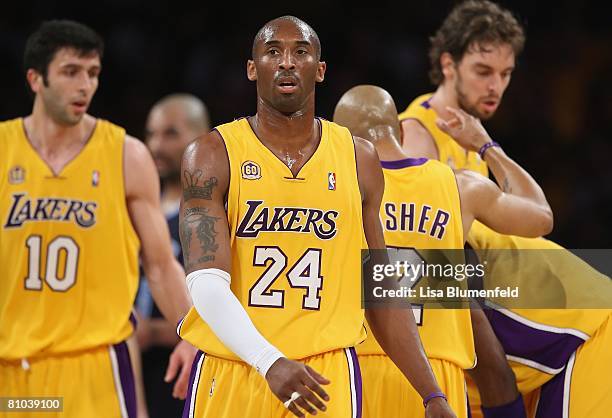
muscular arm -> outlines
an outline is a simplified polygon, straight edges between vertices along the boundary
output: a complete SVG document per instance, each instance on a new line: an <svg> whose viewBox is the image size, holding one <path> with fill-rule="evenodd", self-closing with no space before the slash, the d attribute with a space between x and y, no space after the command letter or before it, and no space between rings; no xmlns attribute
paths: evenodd
<svg viewBox="0 0 612 418"><path fill-rule="evenodd" d="M467 371L479 388L483 407L493 407L510 403L519 396L515 376L506 359L504 350L496 336L482 309L477 308L470 311L477 359L476 367Z"/></svg>
<svg viewBox="0 0 612 418"><path fill-rule="evenodd" d="M439 154L433 138L427 129L418 121L414 119L405 119L401 121L402 141L402 148L407 155L413 158L425 158L437 160L439 159Z"/></svg>
<svg viewBox="0 0 612 418"><path fill-rule="evenodd" d="M423 349L417 329L413 313L410 309L374 308L366 310L366 317L374 335L386 353L408 379L419 393L423 397L440 390ZM355 138L360 187L363 199L362 206L364 230L369 249L386 249L379 216L380 206L384 189L384 180L378 157L374 148L371 144L360 138Z"/></svg>
<svg viewBox="0 0 612 418"><path fill-rule="evenodd" d="M175 259L172 253L169 233L166 221L160 208L159 195L159 182L157 172L152 159L146 147L138 140L128 136L125 143L124 164L126 195L127 203L131 221L141 242L141 253L142 263L153 297L163 314L172 324L176 324L187 312L191 304L184 282L184 273L182 267Z"/></svg>
<svg viewBox="0 0 612 418"><path fill-rule="evenodd" d="M187 273L200 269L215 268L231 273L231 266L229 236L229 228L224 205L224 198L229 186L229 161L222 140L218 133L214 131L198 139L187 148L184 154L182 165L182 179L183 196L181 200L180 217L180 235L183 252L185 268Z"/></svg>
<svg viewBox="0 0 612 418"><path fill-rule="evenodd" d="M551 231L553 223L552 211L541 188L528 172L510 158L498 147L489 147L484 154L484 159L501 187L498 187L488 179L475 173L467 171L458 171L457 176L464 220L464 233L467 233L474 218L500 233L534 237L545 235ZM438 127L450 136L465 149L477 152L486 144L493 142L478 118L458 109L446 108L454 116L448 120L437 119L436 123Z"/></svg>
<svg viewBox="0 0 612 418"><path fill-rule="evenodd" d="M552 230L553 222L552 211L541 189L529 174L504 154L501 149L496 148L487 150L487 163L493 161L498 175L506 179L507 183L515 186L510 186L503 191L492 181L477 173L465 170L456 173L461 202L464 227L464 235L468 232L474 218L500 233L532 237L537 237L547 234Z"/></svg>

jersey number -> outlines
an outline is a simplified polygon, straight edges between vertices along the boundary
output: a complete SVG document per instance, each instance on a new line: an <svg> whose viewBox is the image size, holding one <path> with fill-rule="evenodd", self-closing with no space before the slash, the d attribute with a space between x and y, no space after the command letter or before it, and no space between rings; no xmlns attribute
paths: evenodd
<svg viewBox="0 0 612 418"><path fill-rule="evenodd" d="M46 269L44 279L51 289L55 291L64 292L71 288L76 283L77 266L79 255L79 248L72 238L65 236L59 236L48 243L46 254ZM26 246L28 250L28 273L25 279L25 288L29 290L42 290L41 267L41 249L42 237L38 235L30 235L26 241ZM62 254L64 256L63 263L63 278L58 277L60 269L59 267Z"/></svg>
<svg viewBox="0 0 612 418"><path fill-rule="evenodd" d="M249 291L249 306L255 306L281 308L284 306L284 290L269 290L287 266L287 257L279 247L255 247L253 265L267 268ZM321 249L315 249L309 248L293 265L286 274L289 284L293 288L307 289L302 302L302 309L316 310L320 309L320 298L319 294L323 278L320 273L321 265Z"/></svg>
<svg viewBox="0 0 612 418"><path fill-rule="evenodd" d="M389 256L389 264L394 264L398 262L402 263L406 262L410 264L419 264L424 263L423 259L415 249L411 247L393 247L387 246L387 252ZM413 303L412 308L417 326L423 326L423 305ZM415 280L414 279L403 283L407 283L409 287L414 288L421 278L420 277Z"/></svg>

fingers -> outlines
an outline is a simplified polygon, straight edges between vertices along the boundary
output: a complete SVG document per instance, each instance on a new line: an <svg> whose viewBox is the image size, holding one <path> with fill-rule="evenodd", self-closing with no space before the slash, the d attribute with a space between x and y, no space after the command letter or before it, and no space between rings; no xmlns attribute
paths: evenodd
<svg viewBox="0 0 612 418"><path fill-rule="evenodd" d="M458 109L448 106L445 109L457 117L460 121L464 122L467 116L468 117L470 115L461 109Z"/></svg>
<svg viewBox="0 0 612 418"><path fill-rule="evenodd" d="M297 404L301 409L306 411L312 415L316 415L317 413L316 409L307 401L307 397L312 403L312 398L317 398L310 391L306 390L299 391L301 396L294 400L293 403Z"/></svg>
<svg viewBox="0 0 612 418"><path fill-rule="evenodd" d="M448 122L444 121L443 119L437 118L435 122L437 127L444 132L448 134L449 132L449 127Z"/></svg>
<svg viewBox="0 0 612 418"><path fill-rule="evenodd" d="M170 382L176 375L179 365L179 363L177 358L173 352L170 356L169 361L168 367L165 374L164 381L166 382Z"/></svg>
<svg viewBox="0 0 612 418"><path fill-rule="evenodd" d="M329 384L330 382L328 379L321 375L309 366L305 364L305 367L307 371L314 380L321 384Z"/></svg>
<svg viewBox="0 0 612 418"><path fill-rule="evenodd" d="M329 402L329 395L325 391L319 384L329 384L330 382L329 380L319 374L311 368L309 366L305 366L308 374L308 378L303 382L310 390L314 392L322 399Z"/></svg>
<svg viewBox="0 0 612 418"><path fill-rule="evenodd" d="M297 407L295 403L296 402L291 402L288 407L289 411L290 411L296 416L302 418L306 416L297 408Z"/></svg>
<svg viewBox="0 0 612 418"><path fill-rule="evenodd" d="M302 395L300 399L304 399L304 400L309 402L308 406L313 405L317 408L322 411L326 411L326 405L319 398L315 393L307 389L310 389L308 385L305 385L309 388L298 392ZM311 414L312 414L312 410L308 410Z"/></svg>
<svg viewBox="0 0 612 418"><path fill-rule="evenodd" d="M181 399L185 399L186 394L190 375L190 368L187 362L183 361L181 366L181 370L178 378L175 383L173 390L173 397Z"/></svg>

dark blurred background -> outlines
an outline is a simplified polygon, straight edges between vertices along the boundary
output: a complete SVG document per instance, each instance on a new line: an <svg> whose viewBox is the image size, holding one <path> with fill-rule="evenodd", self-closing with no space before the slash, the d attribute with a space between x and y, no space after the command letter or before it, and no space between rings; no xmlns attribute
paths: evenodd
<svg viewBox="0 0 612 418"><path fill-rule="evenodd" d="M148 108L164 94L180 91L196 94L208 105L214 125L255 112L255 86L246 79L245 68L254 34L266 21L284 14L293 14L309 22L319 34L323 47L323 58L328 64L326 80L317 90L317 114L330 119L336 102L344 91L356 84L368 83L383 86L393 95L401 112L416 95L433 90L428 81L428 40L456 1L378 2L366 9L321 0L298 3L252 2L247 5L200 2L193 4L164 1L111 0L104 2L67 1L59 3L48 1L16 2L4 5L0 18L0 120L28 114L31 104L27 94L21 60L26 37L43 19L70 18L89 24L105 38L106 46L101 83L90 112L126 127L130 134L141 137ZM568 0L551 3L521 0L499 2L512 10L526 27L527 43L498 113L486 126L494 138L543 185L555 213L555 229L550 237L565 246L572 248L610 248L612 244L612 147L609 130L612 119L612 26L608 13L594 3Z"/></svg>

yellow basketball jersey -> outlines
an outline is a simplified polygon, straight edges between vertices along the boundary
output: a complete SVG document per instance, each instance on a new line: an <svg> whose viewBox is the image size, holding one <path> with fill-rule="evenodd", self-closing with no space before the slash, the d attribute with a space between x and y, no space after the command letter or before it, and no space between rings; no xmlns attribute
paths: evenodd
<svg viewBox="0 0 612 418"><path fill-rule="evenodd" d="M0 123L0 215L2 224L0 230L0 259L2 283L0 287L0 359L28 358L75 351L118 342L126 338L133 330L129 318L137 287L139 241L132 227L126 205L123 174L123 150L125 130L102 120L97 120L93 134L81 152L56 176L35 151L26 137L22 118Z"/></svg>
<svg viewBox="0 0 612 418"><path fill-rule="evenodd" d="M609 316L612 310L601 308L609 306L612 295L612 281L579 258L559 245L544 238L528 238L500 234L475 221L466 240L480 257L488 262L488 272L485 278L485 288L492 288L498 286L518 286L522 296L510 307L514 317L518 322L544 324L555 329L577 330L576 335L583 339L589 338ZM529 309L529 307L545 307L548 297L551 301L551 306L560 307L564 301L568 309ZM512 256L506 256L501 250L523 250L512 252ZM600 308L601 309L581 309L571 308L576 306Z"/></svg>
<svg viewBox="0 0 612 418"><path fill-rule="evenodd" d="M289 358L299 359L336 349L355 345L364 339L364 315L361 305L361 251L363 234L361 198L357 176L354 143L349 130L321 119L321 139L318 148L296 176L256 137L246 117L216 128L225 142L230 164L230 182L227 205L232 259L232 279L231 288L262 335ZM179 327L179 335L205 352L222 358L237 359L218 339L192 308Z"/></svg>
<svg viewBox="0 0 612 418"><path fill-rule="evenodd" d="M436 126L435 122L437 115L434 109L430 106L429 101L433 94L427 94L418 97L408 106L406 110L399 115L399 120L410 119L414 119L420 122L431 135L433 137L439 156L439 161L444 163L455 169L468 169L480 173L488 178L488 170L486 164L476 152L468 151L463 148L447 134L442 131ZM404 138L403 141L409 141L411 138Z"/></svg>
<svg viewBox="0 0 612 418"><path fill-rule="evenodd" d="M382 163L385 183L380 215L387 247L426 249L463 249L463 230L459 194L454 173L450 168L435 160L410 159ZM469 309L420 308L414 307L419 333L425 350L429 358L436 358L452 362L464 369L473 367L475 363L475 355L470 313ZM364 343L357 347L358 354L385 354L371 333Z"/></svg>

